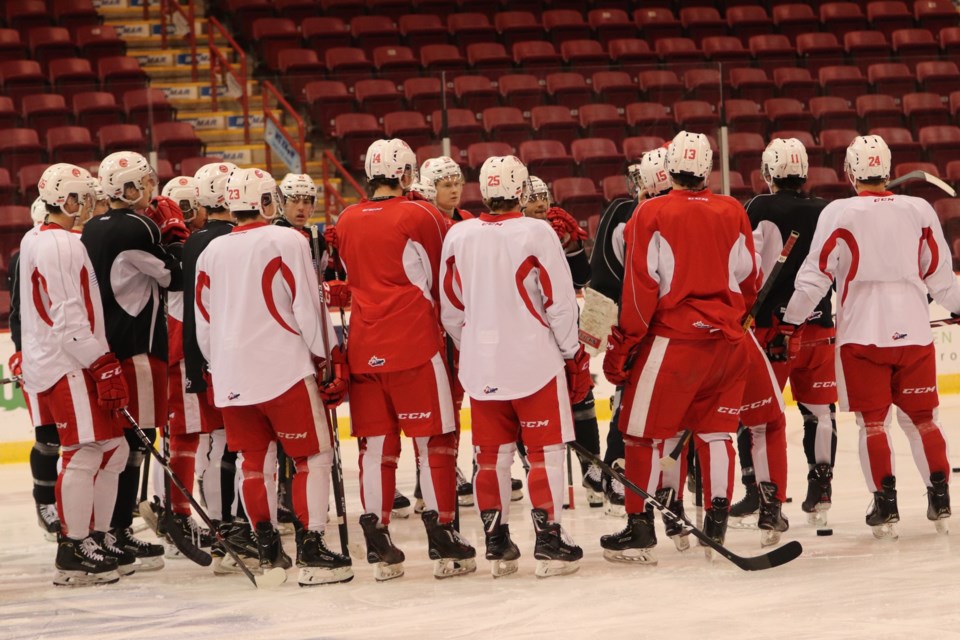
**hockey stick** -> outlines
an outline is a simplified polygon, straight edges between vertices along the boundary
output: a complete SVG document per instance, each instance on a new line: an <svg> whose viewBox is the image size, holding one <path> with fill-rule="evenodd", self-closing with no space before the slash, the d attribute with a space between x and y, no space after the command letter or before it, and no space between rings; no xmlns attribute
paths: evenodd
<svg viewBox="0 0 960 640"><path fill-rule="evenodd" d="M693 536L744 571L757 571L773 568L787 563L800 556L803 550L799 541L791 541L764 554L752 557L741 557L711 538L704 532L692 524L684 514L675 514L653 496L636 485L622 474L605 463L578 443L572 442L568 445L573 447L579 454L600 467L603 471L621 482L624 486L635 494L643 498L652 506L661 512L667 520L681 520L685 527Z"/></svg>
<svg viewBox="0 0 960 640"><path fill-rule="evenodd" d="M887 183L887 188L891 189L909 181L918 180L923 180L941 189L951 197L956 197L957 193L951 186L939 178L929 173L919 170L908 173Z"/></svg>
<svg viewBox="0 0 960 640"><path fill-rule="evenodd" d="M935 328L945 326L960 324L960 317L950 317L948 318L938 319L930 322L931 328Z"/></svg>
<svg viewBox="0 0 960 640"><path fill-rule="evenodd" d="M22 377L18 376L13 376L0 379L0 384L22 384Z"/></svg>
<svg viewBox="0 0 960 640"><path fill-rule="evenodd" d="M231 545L227 542L204 510L186 488L148 438L125 406L119 411L127 421L137 437L146 448L154 459L161 465L173 484L187 498L194 510L212 532L241 570L255 587L268 587L277 586L286 581L286 571L278 567L266 571L260 576L255 576L243 562Z"/></svg>
<svg viewBox="0 0 960 640"><path fill-rule="evenodd" d="M566 449L567 477L568 499L568 509L575 510L574 492L572 462L572 448L568 445Z"/></svg>
<svg viewBox="0 0 960 640"><path fill-rule="evenodd" d="M743 332L748 332L757 314L769 295L775 283L799 236L798 231L791 231L788 238L757 297L752 307L742 321ZM673 468L692 436L692 431L684 430L677 444L666 457L661 458L661 467L667 469Z"/></svg>
<svg viewBox="0 0 960 640"><path fill-rule="evenodd" d="M328 421L331 426L332 432L333 464L331 469L332 483L342 554L349 556L349 543L346 504L343 482L342 466L336 408L325 409ZM321 315L323 319L322 339L326 357L325 377L328 382L333 379L334 374L326 323L330 322L329 313L322 291L320 291ZM322 270L319 263L320 257L319 231L315 224L311 229L311 241L315 257L315 263L318 279L318 286L322 281ZM344 340L346 340L346 331L344 331Z"/></svg>
<svg viewBox="0 0 960 640"><path fill-rule="evenodd" d="M172 494L173 486L169 476L165 474L164 479L164 497L163 512L157 523L158 533L164 533L184 557L201 566L210 566L212 559L211 555L201 549L199 539L192 539L184 535L183 531L175 524L172 506ZM162 429L163 449L162 455L169 465L171 441L169 424L165 424ZM146 476L148 475L150 457L146 457L144 466ZM143 487L147 487L145 481Z"/></svg>

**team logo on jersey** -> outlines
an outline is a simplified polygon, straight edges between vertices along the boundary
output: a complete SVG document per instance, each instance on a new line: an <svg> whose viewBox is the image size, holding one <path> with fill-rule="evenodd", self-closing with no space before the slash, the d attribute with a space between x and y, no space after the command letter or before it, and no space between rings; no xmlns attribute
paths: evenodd
<svg viewBox="0 0 960 640"><path fill-rule="evenodd" d="M368 365L371 367L381 367L385 365L386 361L384 358L381 358L374 355L368 361Z"/></svg>
<svg viewBox="0 0 960 640"><path fill-rule="evenodd" d="M708 324L707 324L700 320L694 322L692 326L695 328L700 329L712 330L715 328Z"/></svg>
<svg viewBox="0 0 960 640"><path fill-rule="evenodd" d="M908 337L908 334L904 333L896 332L892 335L892 340L896 341L901 340L902 340Z"/></svg>
<svg viewBox="0 0 960 640"><path fill-rule="evenodd" d="M485 394L492 394L497 393L498 389L497 387L485 386L483 390L484 395Z"/></svg>
<svg viewBox="0 0 960 640"><path fill-rule="evenodd" d="M235 392L231 392L233 393L228 394L228 400L234 400L240 397L240 394Z"/></svg>

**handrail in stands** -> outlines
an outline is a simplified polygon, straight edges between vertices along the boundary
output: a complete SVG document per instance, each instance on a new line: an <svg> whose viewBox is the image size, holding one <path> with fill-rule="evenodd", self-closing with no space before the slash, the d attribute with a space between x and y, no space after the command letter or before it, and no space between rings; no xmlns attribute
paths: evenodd
<svg viewBox="0 0 960 640"><path fill-rule="evenodd" d="M330 179L330 164L334 167L359 194L364 194L363 188L337 159L330 150L324 150L322 157L322 184L324 192L324 217L325 223L329 223L332 216L336 215L346 207L347 203L344 197L334 186Z"/></svg>
<svg viewBox="0 0 960 640"><path fill-rule="evenodd" d="M189 44L191 55L191 78L195 83L199 79L198 68L197 45L195 18L196 14L195 7L195 0L186 0L186 4L180 4L180 0L161 0L160 7L161 35L161 45L164 50L168 48L168 32L167 28L168 16L177 13L189 24L189 30L186 37Z"/></svg>
<svg viewBox="0 0 960 640"><path fill-rule="evenodd" d="M219 111L218 96L218 71L222 74L225 82L228 77L232 77L240 86L240 101L243 114L244 126L244 144L250 144L250 134L249 93L247 77L247 62L246 53L232 37L225 27L215 17L211 17L208 22L208 42L210 57L210 75L212 107L214 111ZM236 55L237 62L232 65L226 52L216 45L215 38L215 32L219 33L227 42Z"/></svg>
<svg viewBox="0 0 960 640"><path fill-rule="evenodd" d="M265 80L262 84L262 103L265 127L272 123L298 155L300 160L301 172L307 173L306 134L306 126L302 118L277 89L273 84ZM271 97L275 99L277 106L282 108L283 112L293 120L297 127L297 136L295 137L289 133L283 125L282 116L277 114L275 109L271 105ZM267 135L264 136L265 162L267 171L272 173L272 152Z"/></svg>

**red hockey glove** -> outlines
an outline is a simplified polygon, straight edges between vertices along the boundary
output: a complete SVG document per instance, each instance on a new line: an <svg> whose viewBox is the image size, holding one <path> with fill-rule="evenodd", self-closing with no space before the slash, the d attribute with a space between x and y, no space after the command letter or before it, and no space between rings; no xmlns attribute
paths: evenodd
<svg viewBox="0 0 960 640"><path fill-rule="evenodd" d="M576 242L587 238L587 234L570 214L561 208L557 207L552 207L547 212L547 220L554 229L560 238L561 242L565 248Z"/></svg>
<svg viewBox="0 0 960 640"><path fill-rule="evenodd" d="M22 352L17 350L10 358L8 362L8 368L11 377L22 377Z"/></svg>
<svg viewBox="0 0 960 640"><path fill-rule="evenodd" d="M576 404L582 401L587 395L594 385L592 379L590 372L590 357L585 351L581 343L577 352L573 358L565 360L565 371L570 399L572 404Z"/></svg>
<svg viewBox="0 0 960 640"><path fill-rule="evenodd" d="M103 355L90 365L89 370L94 379L96 385L98 406L105 410L119 410L128 404L129 396L128 389L120 363L114 354L109 352Z"/></svg>
<svg viewBox="0 0 960 640"><path fill-rule="evenodd" d="M347 393L350 374L346 356L342 348L338 345L331 350L331 360L333 364L333 378L327 382L320 382L319 393L327 409L334 409L342 403ZM321 369L321 378L324 373Z"/></svg>
<svg viewBox="0 0 960 640"><path fill-rule="evenodd" d="M335 226L331 225L327 225L325 228L323 233L324 239L329 249L336 250L339 248L337 232Z"/></svg>
<svg viewBox="0 0 960 640"><path fill-rule="evenodd" d="M334 280L330 281L325 281L322 286L323 287L324 299L328 307L345 308L349 306L352 298L350 287L347 283L341 280Z"/></svg>
<svg viewBox="0 0 960 640"><path fill-rule="evenodd" d="M765 346L765 352L770 362L784 362L796 358L799 352L801 345L802 326L795 325L779 321L775 316L773 326L777 332L773 339L768 342Z"/></svg>
<svg viewBox="0 0 960 640"><path fill-rule="evenodd" d="M629 377L629 370L631 363L633 349L626 345L626 339L620 327L613 325L607 344L603 365L604 376L609 382L617 386L623 385Z"/></svg>
<svg viewBox="0 0 960 640"><path fill-rule="evenodd" d="M144 213L160 227L162 244L171 244L179 242L184 242L190 234L183 220L183 213L176 201L164 196L157 196Z"/></svg>

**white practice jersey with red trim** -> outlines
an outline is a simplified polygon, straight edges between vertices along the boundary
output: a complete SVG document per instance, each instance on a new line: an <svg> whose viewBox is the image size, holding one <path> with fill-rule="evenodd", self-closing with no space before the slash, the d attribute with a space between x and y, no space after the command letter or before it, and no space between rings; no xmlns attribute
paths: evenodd
<svg viewBox="0 0 960 640"><path fill-rule="evenodd" d="M305 377L317 373L311 355L325 357L323 331L327 331L328 345L336 345L336 337L330 321L324 317L319 296L318 282L308 244L303 235L292 229L258 222L236 227L229 233L214 239L198 258L195 288L196 333L200 350L209 363L218 407L251 405L276 398Z"/></svg>
<svg viewBox="0 0 960 640"><path fill-rule="evenodd" d="M563 369L565 358L572 358L578 350L578 307L570 270L557 234L548 223L516 213L499 215L482 214L477 218L459 223L452 228L444 241L441 265L441 315L444 328L460 350L459 379L469 396L481 399L503 400L525 397L540 389Z"/></svg>
<svg viewBox="0 0 960 640"><path fill-rule="evenodd" d="M442 243L450 223L431 203L399 197L361 201L344 209L336 225L340 257L345 267L352 294L349 345L347 355L352 373L368 374L412 369L429 361L442 347L438 314L439 288L439 265Z"/></svg>
<svg viewBox="0 0 960 640"><path fill-rule="evenodd" d="M53 224L45 224L29 231L22 241L19 261L24 387L32 393L40 393L48 389L67 373L86 368L110 349L105 336L103 310L98 285L89 257L79 236Z"/></svg>
<svg viewBox="0 0 960 640"><path fill-rule="evenodd" d="M924 199L910 196L863 192L860 196L832 201L821 213L809 255L797 275L794 292L784 315L784 322L799 324L808 318L835 280L837 291L837 344L849 343L884 347L931 344L933 338L929 323L928 293L948 311L960 312L960 286L952 269L952 258L935 211Z"/></svg>
<svg viewBox="0 0 960 640"><path fill-rule="evenodd" d="M691 340L717 339L740 340L744 334L741 324L746 313L755 301L757 276L752 230L744 207L732 197L712 193L708 190L694 191L673 189L670 193L641 202L623 230L626 247L624 286L621 301L620 325L629 344L636 344L647 334Z"/></svg>

